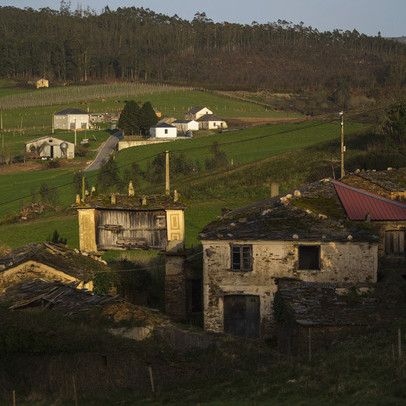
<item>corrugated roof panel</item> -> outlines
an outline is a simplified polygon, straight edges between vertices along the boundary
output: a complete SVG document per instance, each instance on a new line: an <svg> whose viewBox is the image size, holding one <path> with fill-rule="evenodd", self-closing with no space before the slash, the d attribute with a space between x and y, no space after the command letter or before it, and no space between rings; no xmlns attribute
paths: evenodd
<svg viewBox="0 0 406 406"><path fill-rule="evenodd" d="M406 220L406 206L405 204L387 199L369 192L357 189L336 181L332 181L343 206L348 216L352 220L365 220L365 219L369 213L371 220L380 221L393 221Z"/></svg>

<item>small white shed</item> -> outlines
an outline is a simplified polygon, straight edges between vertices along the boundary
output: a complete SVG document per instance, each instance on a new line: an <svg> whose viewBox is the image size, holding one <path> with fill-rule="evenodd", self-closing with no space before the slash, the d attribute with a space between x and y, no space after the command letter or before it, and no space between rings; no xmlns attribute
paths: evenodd
<svg viewBox="0 0 406 406"><path fill-rule="evenodd" d="M198 131L199 129L199 124L197 121L193 120L177 120L172 123L172 125L176 127L178 132L181 133L187 133L187 131Z"/></svg>
<svg viewBox="0 0 406 406"><path fill-rule="evenodd" d="M50 136L45 136L40 138L32 140L24 144L26 153L34 157L49 158L62 158L73 159L75 154L75 146L73 143L69 142Z"/></svg>
<svg viewBox="0 0 406 406"><path fill-rule="evenodd" d="M169 124L163 123L159 123L156 125L151 127L150 130L150 135L153 139L153 137L158 138L176 138L177 136L177 128L174 126Z"/></svg>

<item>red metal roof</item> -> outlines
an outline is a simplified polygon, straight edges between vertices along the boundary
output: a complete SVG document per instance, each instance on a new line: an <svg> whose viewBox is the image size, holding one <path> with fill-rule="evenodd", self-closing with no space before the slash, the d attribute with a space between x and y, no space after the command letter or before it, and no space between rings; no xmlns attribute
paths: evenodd
<svg viewBox="0 0 406 406"><path fill-rule="evenodd" d="M371 220L380 221L393 221L406 220L406 204L390 200L369 192L363 191L334 180L331 180L342 203L349 219L354 220L365 220L369 213Z"/></svg>

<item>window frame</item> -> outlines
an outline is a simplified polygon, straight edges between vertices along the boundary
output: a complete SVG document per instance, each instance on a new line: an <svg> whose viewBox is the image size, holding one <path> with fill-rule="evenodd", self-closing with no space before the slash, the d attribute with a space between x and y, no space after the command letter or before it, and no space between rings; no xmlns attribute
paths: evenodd
<svg viewBox="0 0 406 406"><path fill-rule="evenodd" d="M301 244L297 246L298 264L298 270L303 271L320 271L321 269L321 245L319 244ZM301 264L301 248L310 248L317 249L318 251L318 261L317 259L318 264L317 267L312 268L306 267L302 267Z"/></svg>
<svg viewBox="0 0 406 406"><path fill-rule="evenodd" d="M230 244L230 271L247 272L251 272L253 269L253 248L252 244ZM234 255L237 248L239 251L239 262L238 267L234 265L238 264L234 260ZM245 266L246 262L245 263L244 256L248 254L249 256L248 258L249 262L248 267Z"/></svg>

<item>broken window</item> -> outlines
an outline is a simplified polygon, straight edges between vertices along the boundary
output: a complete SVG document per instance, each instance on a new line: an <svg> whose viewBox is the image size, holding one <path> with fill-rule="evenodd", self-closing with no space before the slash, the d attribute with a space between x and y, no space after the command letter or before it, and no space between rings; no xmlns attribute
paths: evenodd
<svg viewBox="0 0 406 406"><path fill-rule="evenodd" d="M385 231L385 254L390 255L403 256L405 253L405 231L401 230L395 230L391 231Z"/></svg>
<svg viewBox="0 0 406 406"><path fill-rule="evenodd" d="M298 248L299 266L299 270L320 270L320 245L310 245L308 246L299 246Z"/></svg>
<svg viewBox="0 0 406 406"><path fill-rule="evenodd" d="M231 269L235 270L246 271L252 271L252 245L231 245Z"/></svg>

